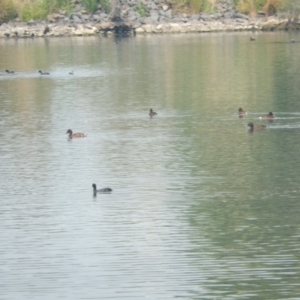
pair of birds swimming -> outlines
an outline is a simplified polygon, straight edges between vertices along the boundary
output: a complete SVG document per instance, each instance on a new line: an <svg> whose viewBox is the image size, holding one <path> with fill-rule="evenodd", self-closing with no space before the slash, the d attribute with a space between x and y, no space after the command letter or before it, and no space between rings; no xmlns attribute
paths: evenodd
<svg viewBox="0 0 300 300"><path fill-rule="evenodd" d="M256 39L252 37L250 37L250 41L256 41ZM295 40L293 39L291 39L291 43L295 43Z"/></svg>
<svg viewBox="0 0 300 300"><path fill-rule="evenodd" d="M44 72L40 70L39 69L39 73L42 75L50 75L50 73L48 72ZM72 71L68 73L70 74L68 75L74 75L74 72Z"/></svg>
<svg viewBox="0 0 300 300"><path fill-rule="evenodd" d="M250 121L247 125L250 129L251 130L258 130L266 128L266 125L255 125L251 122ZM276 116L271 112L267 113L269 114L263 115L259 118L262 119L268 119L270 120L274 118ZM240 109L239 107L238 112L239 117L243 117L243 116L248 114L246 110L245 112L241 107Z"/></svg>
<svg viewBox="0 0 300 300"><path fill-rule="evenodd" d="M86 137L88 135L84 133L72 133L74 132L70 129L68 129L66 133L67 134L68 134L69 139L76 138ZM151 108L149 114L149 115L151 118L156 115L158 114L152 110L154 109Z"/></svg>
<svg viewBox="0 0 300 300"><path fill-rule="evenodd" d="M86 137L88 135L84 133L72 133L74 132L70 129L68 129L66 133L67 134L68 134L69 139L76 138ZM151 118L156 115L158 114L152 110L154 109L150 109L149 115Z"/></svg>
<svg viewBox="0 0 300 300"><path fill-rule="evenodd" d="M112 192L112 189L107 187L108 188L105 188L97 190L97 187L95 183L92 184L94 196L96 196L98 192L99 193L108 193ZM66 133L67 133L69 138L71 139L74 138L85 137L88 135L84 133L73 133L71 129L68 129Z"/></svg>

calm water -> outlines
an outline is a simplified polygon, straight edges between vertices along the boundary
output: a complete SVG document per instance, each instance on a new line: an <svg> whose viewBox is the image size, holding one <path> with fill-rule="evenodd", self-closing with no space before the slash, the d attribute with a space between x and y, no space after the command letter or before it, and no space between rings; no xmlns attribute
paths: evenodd
<svg viewBox="0 0 300 300"><path fill-rule="evenodd" d="M113 38L91 37L13 40L0 40L0 244L0 299L223 299L300 299L300 75L300 33L273 33L255 34L256 42L249 42L250 33L138 36L117 41ZM93 197L91 184L113 188L113 193ZM65 132L70 128L75 132L87 132L88 138L68 140ZM244 125L250 122L269 126L266 130L249 133ZM261 121L258 116L273 111L277 117L273 122ZM236 113L239 106L250 112L245 118L238 118ZM148 112L151 106L159 115L150 120ZM51 76L40 76L37 70L49 71ZM6 75L5 69L15 70L15 75ZM293 44L289 42L292 37L297 41Z"/></svg>

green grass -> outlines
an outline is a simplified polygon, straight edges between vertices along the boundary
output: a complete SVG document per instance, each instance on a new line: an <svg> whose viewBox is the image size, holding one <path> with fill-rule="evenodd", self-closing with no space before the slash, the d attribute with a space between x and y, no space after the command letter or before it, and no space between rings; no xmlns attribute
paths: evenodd
<svg viewBox="0 0 300 300"><path fill-rule="evenodd" d="M103 10L107 13L109 13L111 10L111 1L109 0L100 0L100 3Z"/></svg>
<svg viewBox="0 0 300 300"><path fill-rule="evenodd" d="M82 0L82 3L87 10L92 11L92 12L96 10L99 3L99 1L97 0Z"/></svg>
<svg viewBox="0 0 300 300"><path fill-rule="evenodd" d="M26 2L21 5L19 9L19 15L22 21L27 21L31 19L38 20L42 20L46 18L48 14L52 13L57 12L60 10L64 10L68 12L70 12L71 8L71 5L69 0L40 0L38 1Z"/></svg>
<svg viewBox="0 0 300 300"><path fill-rule="evenodd" d="M137 6L136 4L133 8L133 10L137 12L141 17L145 17L146 15L146 7L144 3L145 2L140 1Z"/></svg>

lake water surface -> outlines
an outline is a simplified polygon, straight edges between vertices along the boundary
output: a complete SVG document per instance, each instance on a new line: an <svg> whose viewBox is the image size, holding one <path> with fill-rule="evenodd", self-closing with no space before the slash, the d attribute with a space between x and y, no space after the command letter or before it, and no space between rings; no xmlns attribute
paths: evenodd
<svg viewBox="0 0 300 300"><path fill-rule="evenodd" d="M256 33L256 42L249 42L250 33L229 33L139 36L120 39L99 37L0 40L0 299L186 299L300 299L300 33ZM100 188L110 186L114 193L92 196L92 182ZM86 138L68 140L66 132L69 128L76 132L88 133ZM249 122L268 125L265 130L249 132L245 125ZM271 111L276 115L273 122L260 120L259 116ZM240 106L250 113L241 119L236 115ZM151 119L148 114L151 107L159 114ZM38 70L49 71L51 76L40 76ZM15 70L15 74L6 74L5 69Z"/></svg>

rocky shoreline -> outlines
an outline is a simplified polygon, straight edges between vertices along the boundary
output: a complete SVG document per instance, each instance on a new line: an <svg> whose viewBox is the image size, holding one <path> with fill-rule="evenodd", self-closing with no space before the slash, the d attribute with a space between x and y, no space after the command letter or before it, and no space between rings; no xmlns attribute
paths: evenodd
<svg viewBox="0 0 300 300"><path fill-rule="evenodd" d="M286 18L282 18L275 16L268 17L263 12L259 12L256 18L237 12L232 7L230 0L220 0L213 14L204 13L188 15L189 14L173 14L172 7L168 3L163 0L149 0L145 1L141 9L139 0L119 0L108 15L100 4L97 10L91 14L85 10L80 1L74 0L72 13L68 14L64 11L57 13L48 15L46 20L40 21L31 20L27 22L22 22L18 19L7 23L3 23L0 27L0 37L9 38L22 38L45 37L50 36L54 37L65 36L87 36L99 34L120 34L124 35L158 33L176 33L207 32L234 31L263 31L286 30L300 30L300 21L296 20L292 22Z"/></svg>

